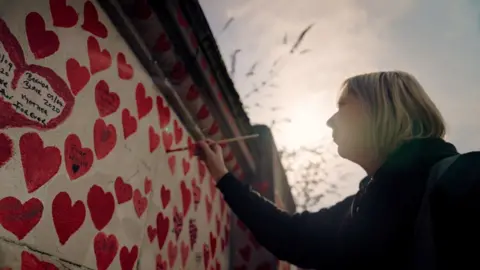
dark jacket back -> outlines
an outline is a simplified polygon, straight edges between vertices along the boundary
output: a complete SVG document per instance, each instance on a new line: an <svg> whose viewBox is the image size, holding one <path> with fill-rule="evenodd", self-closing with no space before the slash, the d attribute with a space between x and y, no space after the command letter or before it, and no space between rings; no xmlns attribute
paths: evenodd
<svg viewBox="0 0 480 270"><path fill-rule="evenodd" d="M222 178L217 185L224 195L225 199L233 211L251 231L257 240L261 244L278 258L304 268L313 269L359 269L366 266L370 269L413 269L414 229L430 169L435 163L447 157L458 154L454 146L440 139L419 139L406 143L393 153L371 178L366 178L361 181L359 191L333 206L314 213L306 212L291 215L281 210L230 174ZM454 269L473 262L465 270L479 264L474 257L467 257L475 247L466 247L479 239L480 220L476 215L480 214L480 204L476 202L480 192L478 181L463 192L461 201L451 199L445 184L431 194L432 222L431 231L435 236L437 260L442 269ZM446 178L453 180L457 177L462 177L462 165L475 166L459 159L446 174Z"/></svg>

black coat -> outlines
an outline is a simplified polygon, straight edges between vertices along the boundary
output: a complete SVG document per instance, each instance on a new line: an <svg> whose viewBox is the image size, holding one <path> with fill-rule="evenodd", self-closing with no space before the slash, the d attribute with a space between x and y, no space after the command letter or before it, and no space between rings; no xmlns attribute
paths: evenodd
<svg viewBox="0 0 480 270"><path fill-rule="evenodd" d="M372 180L365 178L360 184L359 192L330 207L314 213L306 212L291 215L281 210L230 174L223 177L217 185L232 210L251 231L257 240L261 244L279 259L307 269L359 269L363 268L388 270L397 269L413 269L414 237L414 228L431 166L444 158L458 154L454 146L440 139L421 139L407 142L394 152L377 171ZM448 189L444 187L432 193L431 210L432 225L430 229L435 239L435 252L438 269L480 269L480 210L479 206L480 190L478 184L462 194L462 200L450 200ZM447 171L446 176L455 182L455 177L462 177L462 166L475 166L459 160Z"/></svg>

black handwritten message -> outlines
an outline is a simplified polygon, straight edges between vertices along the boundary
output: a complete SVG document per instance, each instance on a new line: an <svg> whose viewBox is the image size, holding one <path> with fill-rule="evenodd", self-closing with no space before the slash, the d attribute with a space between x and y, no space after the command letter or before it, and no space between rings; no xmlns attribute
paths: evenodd
<svg viewBox="0 0 480 270"><path fill-rule="evenodd" d="M65 106L64 100L52 90L52 88L46 79L32 72L27 71L22 74L15 90L12 89L12 81L14 77L15 70L15 66L4 49L0 44L0 99L9 103L16 112L23 115L29 119L45 125L52 119L58 117L62 112Z"/></svg>
<svg viewBox="0 0 480 270"><path fill-rule="evenodd" d="M72 144L69 149L68 156L72 163L72 171L73 173L77 173L81 168L89 168L91 164L91 163L88 159L87 153L83 150L82 151L81 146L74 144Z"/></svg>

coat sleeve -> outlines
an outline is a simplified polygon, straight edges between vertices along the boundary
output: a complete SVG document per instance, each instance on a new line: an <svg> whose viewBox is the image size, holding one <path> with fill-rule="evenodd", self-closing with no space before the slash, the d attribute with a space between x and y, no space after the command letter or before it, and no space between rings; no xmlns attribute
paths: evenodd
<svg viewBox="0 0 480 270"><path fill-rule="evenodd" d="M279 209L272 203L257 193L248 185L242 183L229 173L218 182L217 186L223 194L225 200L236 215L250 230L258 242L278 258L304 268L333 267L336 263L336 236L341 223L348 212L354 196L349 197L332 207L314 213L306 212L292 215Z"/></svg>
<svg viewBox="0 0 480 270"><path fill-rule="evenodd" d="M477 169L480 160L479 156L473 158L467 154L462 156L460 162L456 162L455 170L448 170L449 174L445 183L434 190L431 201L432 226L436 249L436 254L438 269L480 269L480 262L478 259L478 243L480 243L480 170Z"/></svg>

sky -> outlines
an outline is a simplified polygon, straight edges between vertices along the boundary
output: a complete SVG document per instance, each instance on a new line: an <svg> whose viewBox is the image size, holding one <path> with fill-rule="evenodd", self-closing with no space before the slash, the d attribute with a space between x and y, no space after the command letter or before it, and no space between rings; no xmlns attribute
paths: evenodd
<svg viewBox="0 0 480 270"><path fill-rule="evenodd" d="M344 79L357 74L381 70L403 70L415 75L444 115L448 126L447 139L455 144L461 153L480 149L480 50L480 1L472 0L338 0L334 1L304 0L295 1L285 0L200 0L227 67L231 69L233 53L237 50L233 79L253 123L269 124L274 120L279 122L273 127L276 143L281 147L293 148L331 143L331 133L324 122L335 112L339 87ZM354 192L363 173L353 165L345 161L343 170L353 172L338 197L326 200L328 204ZM304 28L314 24L294 53L289 53L293 45ZM250 76L246 75L256 62L254 74ZM288 117L292 122L282 121Z"/></svg>

